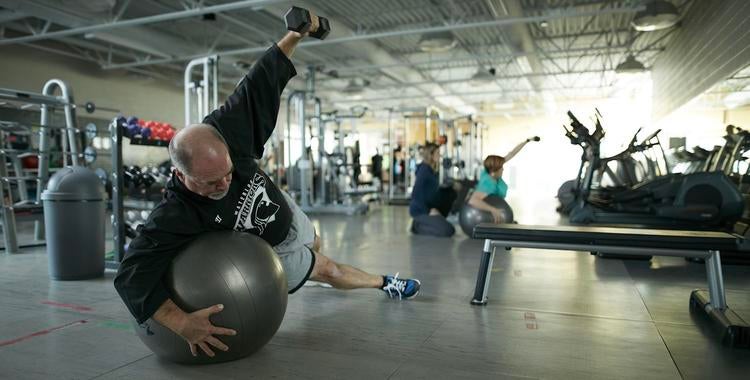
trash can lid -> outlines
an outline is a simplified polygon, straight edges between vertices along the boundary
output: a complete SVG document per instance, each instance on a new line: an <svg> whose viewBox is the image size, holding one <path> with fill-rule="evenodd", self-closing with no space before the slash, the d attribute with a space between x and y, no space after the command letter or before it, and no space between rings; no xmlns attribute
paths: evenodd
<svg viewBox="0 0 750 380"><path fill-rule="evenodd" d="M100 179L94 172L87 168L82 166L68 166L59 170L49 179L46 190L42 193L41 200L60 201L96 201L105 199L105 192Z"/></svg>

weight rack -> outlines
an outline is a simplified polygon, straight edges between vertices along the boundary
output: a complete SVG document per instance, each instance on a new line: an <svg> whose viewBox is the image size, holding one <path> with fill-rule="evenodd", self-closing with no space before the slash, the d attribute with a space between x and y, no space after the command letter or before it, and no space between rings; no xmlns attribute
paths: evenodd
<svg viewBox="0 0 750 380"><path fill-rule="evenodd" d="M113 118L110 124L109 128L112 141L112 220L114 247L114 259L105 261L105 267L109 269L117 269L125 254L125 244L127 240L125 232L124 203L124 191L122 147L123 138L125 137L124 131L124 127L118 124L117 118ZM169 146L168 141L137 138L129 138L131 145L151 146L164 148Z"/></svg>

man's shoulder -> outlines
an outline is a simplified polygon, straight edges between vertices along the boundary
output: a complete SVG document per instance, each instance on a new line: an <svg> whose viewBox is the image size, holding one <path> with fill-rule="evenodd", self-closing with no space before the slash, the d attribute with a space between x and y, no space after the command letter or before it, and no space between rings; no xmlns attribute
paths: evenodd
<svg viewBox="0 0 750 380"><path fill-rule="evenodd" d="M198 208L186 200L179 193L167 190L164 197L153 209L147 221L146 225L154 225L160 229L170 230L175 229L181 230L200 225L200 214Z"/></svg>

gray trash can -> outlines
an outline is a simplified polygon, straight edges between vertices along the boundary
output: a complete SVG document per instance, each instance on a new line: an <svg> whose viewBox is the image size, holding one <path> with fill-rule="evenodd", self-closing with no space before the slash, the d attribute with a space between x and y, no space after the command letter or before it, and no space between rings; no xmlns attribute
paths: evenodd
<svg viewBox="0 0 750 380"><path fill-rule="evenodd" d="M105 192L100 179L93 171L81 166L74 166L61 169L50 178L46 189L42 195L50 278L57 280L79 280L103 276L104 271L105 253Z"/></svg>

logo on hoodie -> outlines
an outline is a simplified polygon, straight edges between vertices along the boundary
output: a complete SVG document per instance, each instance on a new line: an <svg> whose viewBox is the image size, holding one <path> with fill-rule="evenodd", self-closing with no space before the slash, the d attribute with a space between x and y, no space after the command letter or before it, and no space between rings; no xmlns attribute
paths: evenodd
<svg viewBox="0 0 750 380"><path fill-rule="evenodd" d="M272 201L269 197L266 190L266 179L261 174L256 173L252 181L247 184L240 197L235 212L237 216L233 230L247 232L251 232L259 235L263 234L268 224L276 220L276 214L280 206Z"/></svg>

